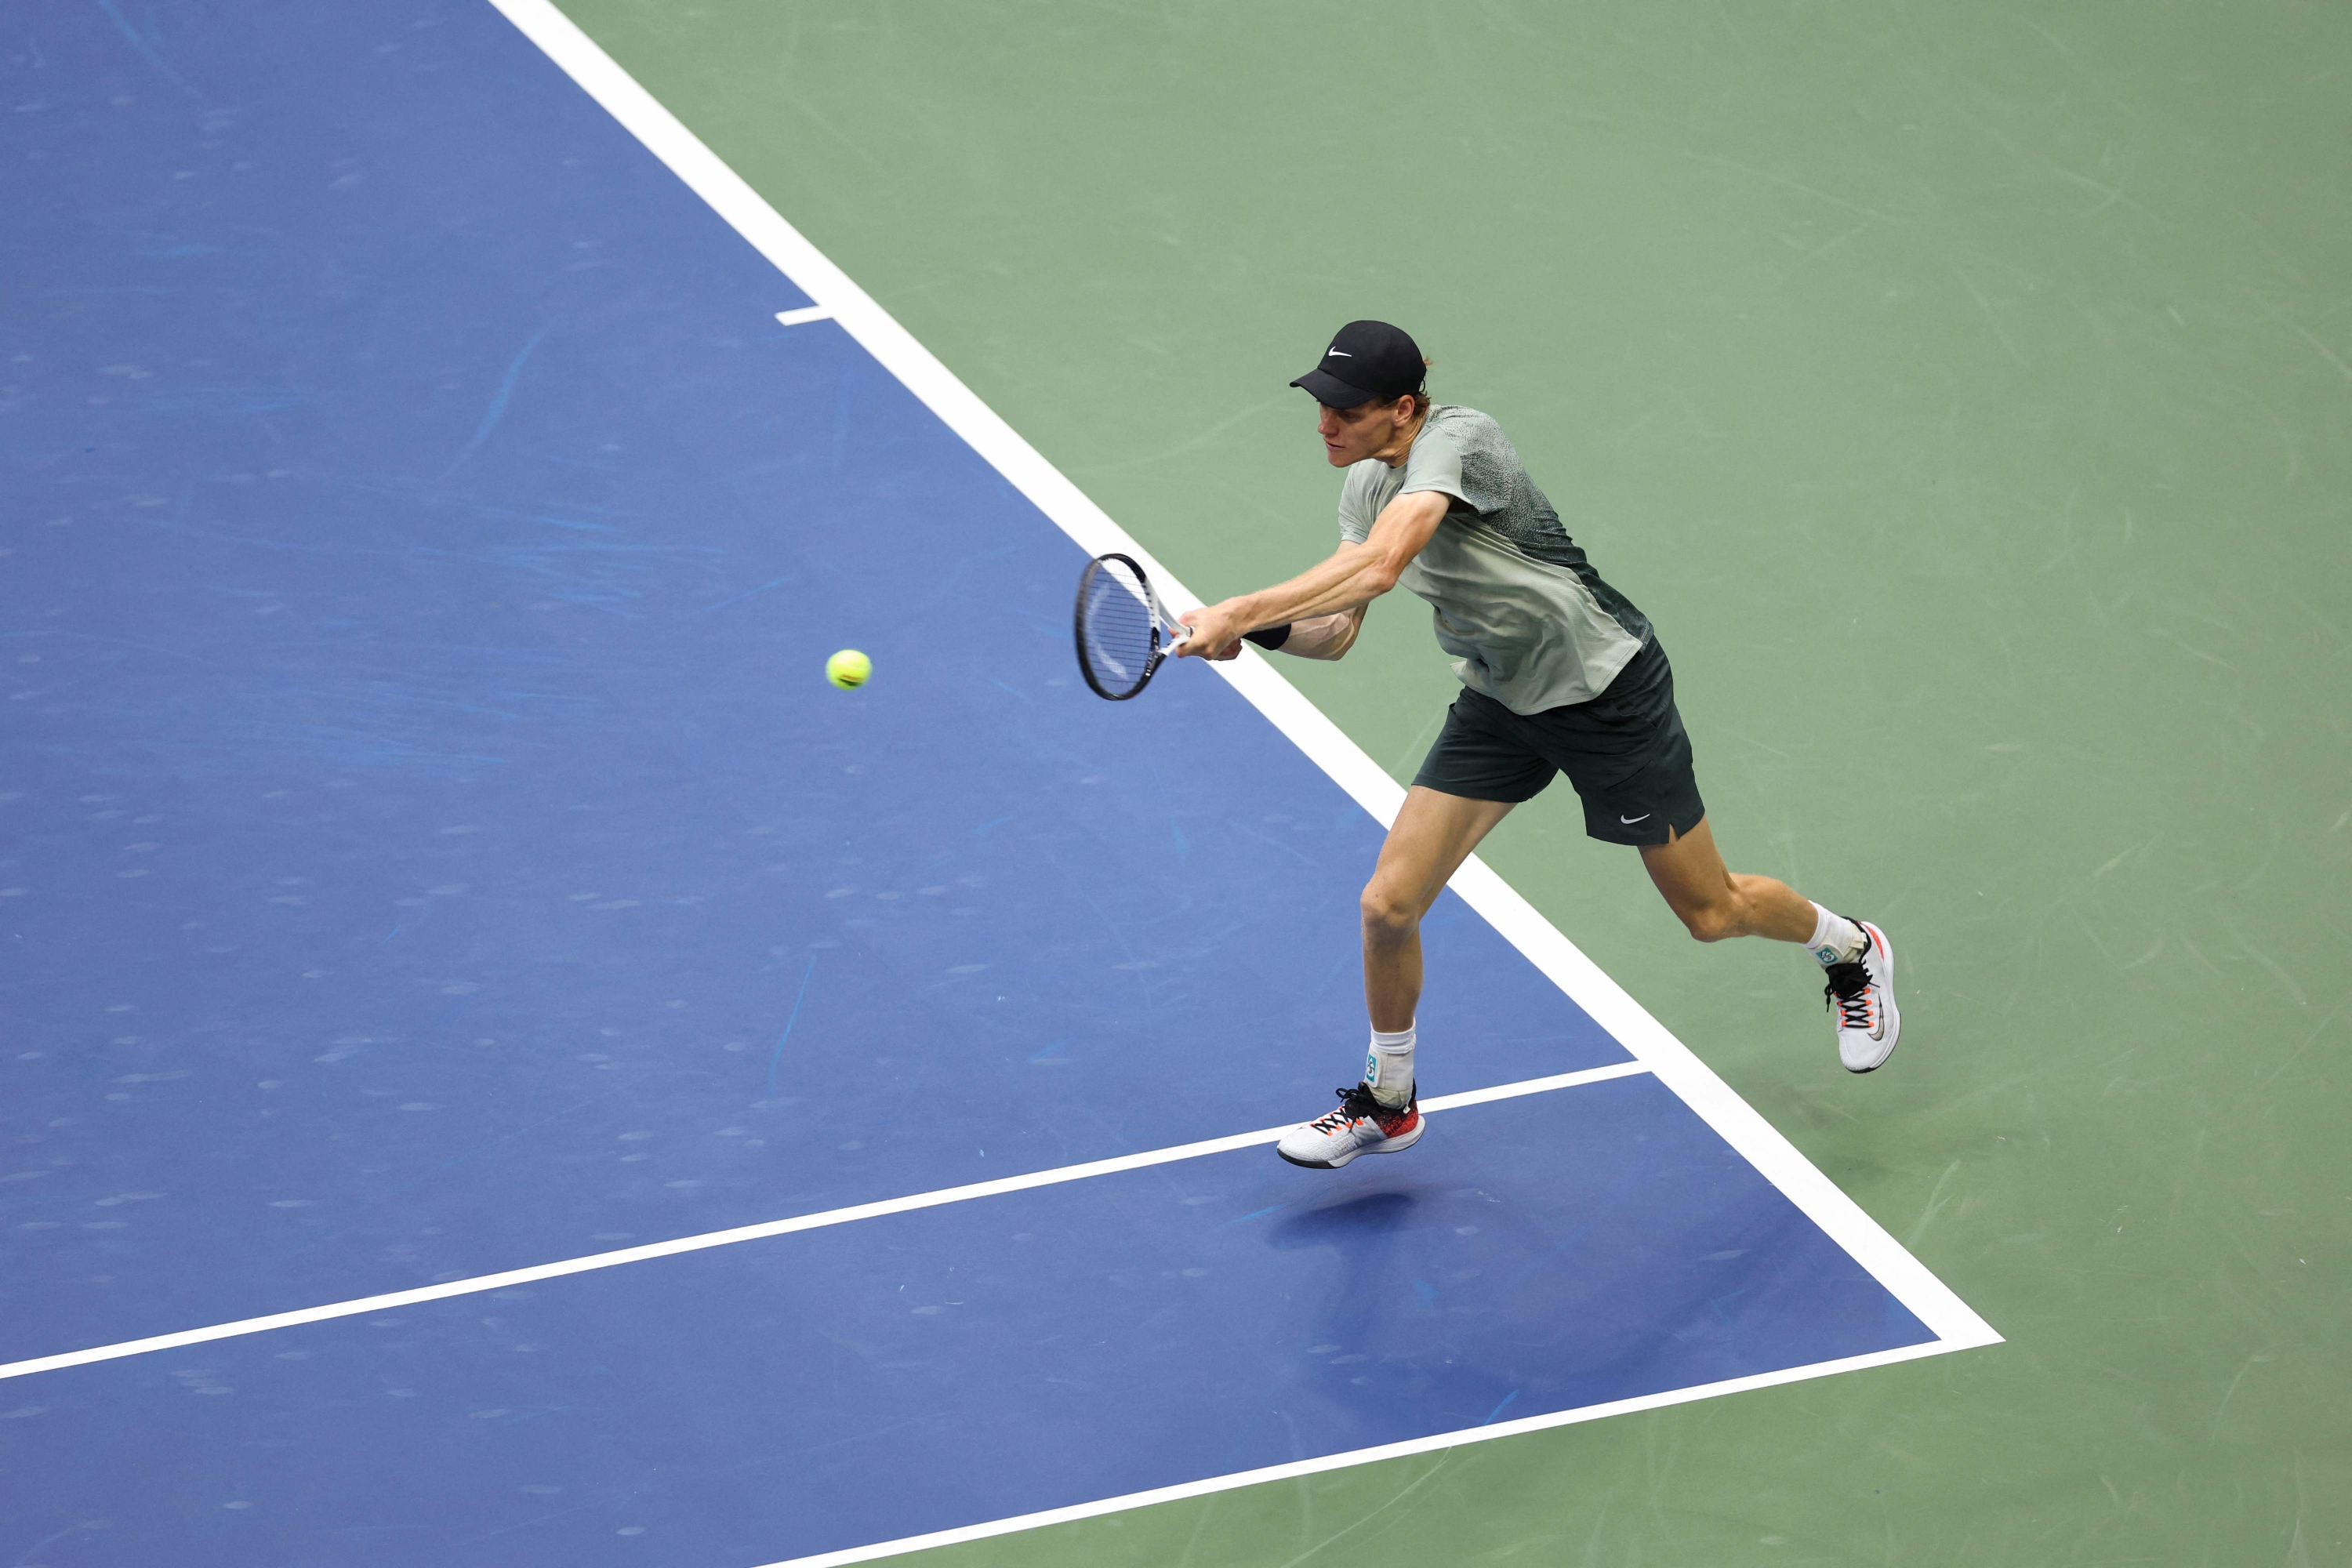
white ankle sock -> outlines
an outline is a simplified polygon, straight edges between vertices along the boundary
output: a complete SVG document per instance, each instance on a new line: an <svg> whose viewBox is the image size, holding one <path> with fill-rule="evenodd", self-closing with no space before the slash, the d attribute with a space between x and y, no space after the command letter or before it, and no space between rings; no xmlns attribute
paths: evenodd
<svg viewBox="0 0 2352 1568"><path fill-rule="evenodd" d="M1823 967L1851 959L1865 943L1866 938L1855 923L1815 903L1817 921L1815 930L1807 945L1812 955Z"/></svg>
<svg viewBox="0 0 2352 1568"><path fill-rule="evenodd" d="M1375 1100L1383 1106L1393 1108L1404 1106L1412 1096L1414 1080L1413 1053L1417 1030L1412 1026L1394 1034L1372 1030L1363 1080L1371 1089Z"/></svg>

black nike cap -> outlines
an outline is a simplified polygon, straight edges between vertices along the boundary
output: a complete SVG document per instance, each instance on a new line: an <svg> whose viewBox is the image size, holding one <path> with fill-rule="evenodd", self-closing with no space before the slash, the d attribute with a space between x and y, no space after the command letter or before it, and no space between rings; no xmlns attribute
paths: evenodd
<svg viewBox="0 0 2352 1568"><path fill-rule="evenodd" d="M1355 321L1345 325L1334 335L1319 364L1288 384L1308 391L1320 404L1336 408L1351 408L1371 400L1391 401L1422 386L1426 365L1413 339L1401 329L1379 321Z"/></svg>

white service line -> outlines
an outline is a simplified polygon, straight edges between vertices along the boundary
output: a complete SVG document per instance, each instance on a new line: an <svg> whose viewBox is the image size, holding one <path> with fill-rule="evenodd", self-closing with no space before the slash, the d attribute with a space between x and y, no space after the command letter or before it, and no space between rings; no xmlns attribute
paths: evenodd
<svg viewBox="0 0 2352 1568"><path fill-rule="evenodd" d="M1069 1183L1272 1143L1288 1131L1287 1125L688 1237L403 1290L0 1364L1 1380L367 1313L406 1307L800 1232ZM1641 1061L1626 1062L1425 1100L1423 1112L1437 1112L1649 1072Z"/></svg>
<svg viewBox="0 0 2352 1568"><path fill-rule="evenodd" d="M775 320L781 324L789 327L832 318L833 311L823 304L776 312Z"/></svg>
<svg viewBox="0 0 2352 1568"><path fill-rule="evenodd" d="M772 1563L763 1568L835 1568L1243 1488L1557 1427L1944 1353L1950 1346L1928 1342L1747 1376L1274 1466L915 1536Z"/></svg>

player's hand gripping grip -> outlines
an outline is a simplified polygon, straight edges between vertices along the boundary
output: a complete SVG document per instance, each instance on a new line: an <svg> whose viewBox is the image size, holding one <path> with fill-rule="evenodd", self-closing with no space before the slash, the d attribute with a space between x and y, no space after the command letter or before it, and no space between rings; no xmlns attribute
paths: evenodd
<svg viewBox="0 0 2352 1568"><path fill-rule="evenodd" d="M1291 628L1288 623L1278 626L1262 628L1243 634L1243 639L1268 651L1279 649L1287 638ZM1162 649L1162 658L1180 658L1180 650L1189 645L1191 640L1188 635ZM1180 622L1178 629L1189 632Z"/></svg>

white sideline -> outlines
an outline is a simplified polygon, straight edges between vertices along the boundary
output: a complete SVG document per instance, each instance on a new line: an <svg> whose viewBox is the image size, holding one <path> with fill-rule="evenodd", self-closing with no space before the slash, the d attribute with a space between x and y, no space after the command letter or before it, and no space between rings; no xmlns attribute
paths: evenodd
<svg viewBox="0 0 2352 1568"><path fill-rule="evenodd" d="M1090 555L1119 550L1142 562L1173 601L1189 597L1172 574L981 400L549 0L490 1L601 105ZM1454 890L1677 1093L1686 1103L1954 1350L2000 1342L2000 1336L1674 1037L1484 863L1474 856L1451 881ZM1385 826L1392 821L1404 790L1252 647L1239 658L1213 667Z"/></svg>
<svg viewBox="0 0 2352 1568"><path fill-rule="evenodd" d="M1271 1143L1288 1130L1287 1125L667 1240L402 1290L0 1364L1 1380L383 1310L388 1310L708 1249L1103 1176ZM1631 1061L1429 1099L1421 1102L1426 1114L1650 1072L1643 1062Z"/></svg>
<svg viewBox="0 0 2352 1568"><path fill-rule="evenodd" d="M1723 1381L1259 1468L961 1527L768 1563L762 1568L835 1568L1214 1493L1714 1397L1945 1353L1952 1346L1930 1342Z"/></svg>

